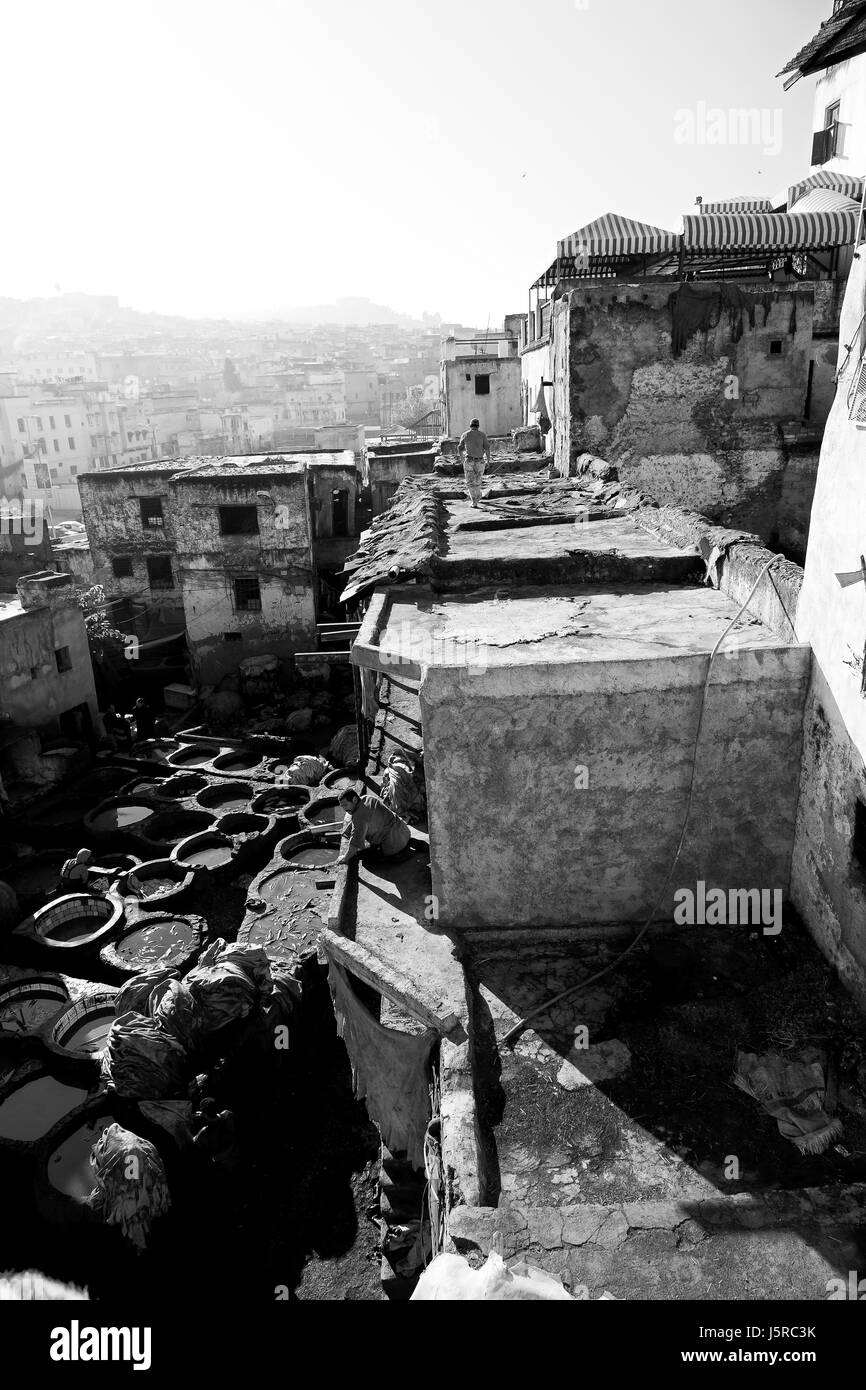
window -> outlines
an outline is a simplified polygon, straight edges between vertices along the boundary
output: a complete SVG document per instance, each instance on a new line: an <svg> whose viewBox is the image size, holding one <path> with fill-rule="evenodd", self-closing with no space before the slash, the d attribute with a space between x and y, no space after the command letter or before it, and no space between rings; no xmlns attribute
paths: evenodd
<svg viewBox="0 0 866 1390"><path fill-rule="evenodd" d="M234 578L234 601L236 610L248 612L261 611L261 601L260 586L258 576L251 575Z"/></svg>
<svg viewBox="0 0 866 1390"><path fill-rule="evenodd" d="M97 436L91 434L90 441L91 449L95 450L98 446L99 441Z"/></svg>
<svg viewBox="0 0 866 1390"><path fill-rule="evenodd" d="M145 529L163 528L164 522L162 500L160 497L139 499L140 505L141 524Z"/></svg>
<svg viewBox="0 0 866 1390"><path fill-rule="evenodd" d="M130 444L132 441L132 433L128 431L127 434L127 440Z"/></svg>
<svg viewBox="0 0 866 1390"><path fill-rule="evenodd" d="M58 453L60 452L60 444L56 437L53 441L53 447L55 452Z"/></svg>
<svg viewBox="0 0 866 1390"><path fill-rule="evenodd" d="M254 506L220 506L219 511L220 529L221 535L239 535L258 534L259 530L258 517L258 509Z"/></svg>
<svg viewBox="0 0 866 1390"><path fill-rule="evenodd" d="M36 417L36 426L39 431L41 431L43 427L42 421L42 417Z"/></svg>
<svg viewBox="0 0 866 1390"><path fill-rule="evenodd" d="M116 557L112 559L112 571L115 578L133 578L133 566L131 558L125 557Z"/></svg>
<svg viewBox="0 0 866 1390"><path fill-rule="evenodd" d="M149 585L152 590L171 589L174 585L170 555L163 556L150 556L146 558L146 563Z"/></svg>
<svg viewBox="0 0 866 1390"><path fill-rule="evenodd" d="M852 862L864 877L866 877L866 806L863 801L858 798L855 803L854 830L851 845Z"/></svg>
<svg viewBox="0 0 866 1390"><path fill-rule="evenodd" d="M18 418L17 423L18 429L21 434L26 432L25 424L25 420L22 418Z"/></svg>
<svg viewBox="0 0 866 1390"><path fill-rule="evenodd" d="M49 416L49 428L53 431L55 428L55 420L53 416Z"/></svg>
<svg viewBox="0 0 866 1390"><path fill-rule="evenodd" d="M241 642L243 639L241 632L225 632L223 635L223 642Z"/></svg>
<svg viewBox="0 0 866 1390"><path fill-rule="evenodd" d="M770 341L769 348L769 355L781 355L783 350L783 341L776 339Z"/></svg>
<svg viewBox="0 0 866 1390"><path fill-rule="evenodd" d="M78 471L77 466L71 464L70 469L70 475L76 476Z"/></svg>
<svg viewBox="0 0 866 1390"><path fill-rule="evenodd" d="M57 669L59 673L71 671L72 667L72 663L70 655L70 650L68 646L64 646L55 650L55 656Z"/></svg>
<svg viewBox="0 0 866 1390"><path fill-rule="evenodd" d="M70 436L68 439L68 447L74 451L76 447L75 438Z"/></svg>
<svg viewBox="0 0 866 1390"><path fill-rule="evenodd" d="M71 428L71 417L68 415L64 415L64 423L66 428Z"/></svg>
<svg viewBox="0 0 866 1390"><path fill-rule="evenodd" d="M490 376L487 374L480 374L475 377L474 385L475 395L490 395Z"/></svg>
<svg viewBox="0 0 866 1390"><path fill-rule="evenodd" d="M40 673L40 669L38 665L30 666L30 677L34 680L39 678Z"/></svg>
<svg viewBox="0 0 866 1390"><path fill-rule="evenodd" d="M348 489L332 490L331 496L332 512L332 536L337 537L347 536L349 532L348 528L349 516L349 494Z"/></svg>

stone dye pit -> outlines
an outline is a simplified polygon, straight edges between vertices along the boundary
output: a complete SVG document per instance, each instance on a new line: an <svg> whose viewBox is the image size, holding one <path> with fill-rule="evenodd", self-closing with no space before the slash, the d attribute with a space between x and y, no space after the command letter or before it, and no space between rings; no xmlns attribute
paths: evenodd
<svg viewBox="0 0 866 1390"><path fill-rule="evenodd" d="M219 745L188 745L181 748L169 756L168 761L171 766L178 768L200 766L210 763L220 752Z"/></svg>
<svg viewBox="0 0 866 1390"><path fill-rule="evenodd" d="M62 1013L52 1027L50 1036L53 1044L64 1051L96 1055L102 1051L115 1015L114 997L109 995L99 995L92 998L80 1000Z"/></svg>
<svg viewBox="0 0 866 1390"><path fill-rule="evenodd" d="M112 892L107 898L94 897L87 894L71 894L58 898L25 920L16 930L17 935L38 939L43 945L60 950L71 950L103 940L115 930L123 919L123 904Z"/></svg>
<svg viewBox="0 0 866 1390"><path fill-rule="evenodd" d="M251 784L240 782L225 782L215 785L209 785L195 796L196 805L208 811L213 811L220 815L248 810L253 793Z"/></svg>
<svg viewBox="0 0 866 1390"><path fill-rule="evenodd" d="M180 865L197 868L204 868L212 871L226 868L231 863L236 849L231 840L215 831L205 831L194 835L176 845L172 851L171 858Z"/></svg>
<svg viewBox="0 0 866 1390"><path fill-rule="evenodd" d="M43 1074L28 1077L10 1089L0 1100L0 1140L22 1143L32 1143L41 1139L66 1115L86 1100L88 1093L84 1088L71 1086L50 1075Z"/></svg>
<svg viewBox="0 0 866 1390"><path fill-rule="evenodd" d="M15 982L0 989L0 1034L17 1035L34 1032L40 1028L68 1002L68 991L62 981L44 977Z"/></svg>
<svg viewBox="0 0 866 1390"><path fill-rule="evenodd" d="M214 824L215 818L213 814L203 810L179 810L160 812L154 816L143 829L142 833L145 839L154 844L172 846L197 833L208 829Z"/></svg>
<svg viewBox="0 0 866 1390"><path fill-rule="evenodd" d="M104 963L128 975L159 966L186 968L197 951L201 936L201 924L199 918L161 915L142 920L123 933L117 941L103 948L101 958Z"/></svg>
<svg viewBox="0 0 866 1390"><path fill-rule="evenodd" d="M112 1120L111 1115L102 1115L84 1121L77 1127L53 1149L46 1159L45 1173L52 1189L79 1204L85 1204L95 1184L92 1164L90 1160L93 1147Z"/></svg>

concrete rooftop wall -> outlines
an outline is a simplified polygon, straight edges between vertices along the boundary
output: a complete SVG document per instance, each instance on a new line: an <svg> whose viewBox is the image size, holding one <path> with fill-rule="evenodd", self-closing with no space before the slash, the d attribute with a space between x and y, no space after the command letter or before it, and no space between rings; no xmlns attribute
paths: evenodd
<svg viewBox="0 0 866 1390"><path fill-rule="evenodd" d="M842 317L840 342L854 345L849 358L841 351L839 391L824 435L804 576L796 618L799 638L812 644L814 674L807 701L801 786L792 889L794 900L818 942L849 984L866 1000L866 862L854 851L858 799L866 807L866 645L866 586L861 582L842 588L835 575L858 570L866 545L866 428L849 418L849 397L866 343L866 332L861 321L866 305L866 257L861 255L851 272Z"/></svg>
<svg viewBox="0 0 866 1390"><path fill-rule="evenodd" d="M805 409L810 361L815 361L810 423L820 425L829 406L825 343L813 343L814 295L811 287L755 289L754 327L747 313L720 311L715 323L689 337L680 356L673 356L671 300L678 283L637 285L591 286L572 291L555 305L553 329L554 369L557 386L555 456L558 469L565 476L583 451L598 454L618 465L621 480L646 492L662 504L695 508L716 521L756 531L766 540L776 533L781 544L802 550L817 468L817 447L798 454L793 469L779 428L784 422L800 422ZM781 353L771 355L771 342L781 342Z"/></svg>
<svg viewBox="0 0 866 1390"><path fill-rule="evenodd" d="M461 929L640 921L649 913L673 857L682 826L707 657L697 654L656 659L478 669L432 667L425 670L421 688L433 882L442 926ZM660 916L672 915L675 889L703 881L716 887L780 889L787 893L796 809L803 710L809 664L809 649L794 646L742 652L734 659L717 658L705 714L690 832Z"/></svg>

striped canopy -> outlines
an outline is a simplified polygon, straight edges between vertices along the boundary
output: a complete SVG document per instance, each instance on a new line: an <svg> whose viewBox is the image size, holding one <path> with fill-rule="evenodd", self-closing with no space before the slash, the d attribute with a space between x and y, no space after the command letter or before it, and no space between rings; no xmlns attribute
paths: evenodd
<svg viewBox="0 0 866 1390"><path fill-rule="evenodd" d="M760 249L819 249L852 243L855 239L859 209L842 211L766 214L731 214L685 215L683 244L685 248L722 251Z"/></svg>
<svg viewBox="0 0 866 1390"><path fill-rule="evenodd" d="M793 211L798 215L810 212L822 212L851 211L858 214L860 205L858 201L843 194L827 188L815 188L798 199L797 203Z"/></svg>
<svg viewBox="0 0 866 1390"><path fill-rule="evenodd" d="M787 205L789 209L802 197L814 189L820 188L829 189L854 199L859 203L863 195L863 178L827 170L820 170L788 188Z"/></svg>
<svg viewBox="0 0 866 1390"><path fill-rule="evenodd" d="M700 214L718 214L743 212L767 213L772 212L772 202L767 199L743 197L724 201L701 203L699 210Z"/></svg>
<svg viewBox="0 0 866 1390"><path fill-rule="evenodd" d="M676 252L680 239L674 233L609 212L558 243L557 258L572 257L583 259L618 256L635 256Z"/></svg>

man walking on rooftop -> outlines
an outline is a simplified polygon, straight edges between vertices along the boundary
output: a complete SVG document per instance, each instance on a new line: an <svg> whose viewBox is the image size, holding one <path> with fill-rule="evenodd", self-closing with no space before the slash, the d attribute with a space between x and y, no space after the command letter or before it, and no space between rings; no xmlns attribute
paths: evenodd
<svg viewBox="0 0 866 1390"><path fill-rule="evenodd" d="M479 420L475 417L470 423L470 429L461 436L458 446L458 454L463 456L463 466L467 489L472 506L477 508L480 497L485 465L490 465L490 448L487 436L480 428Z"/></svg>

